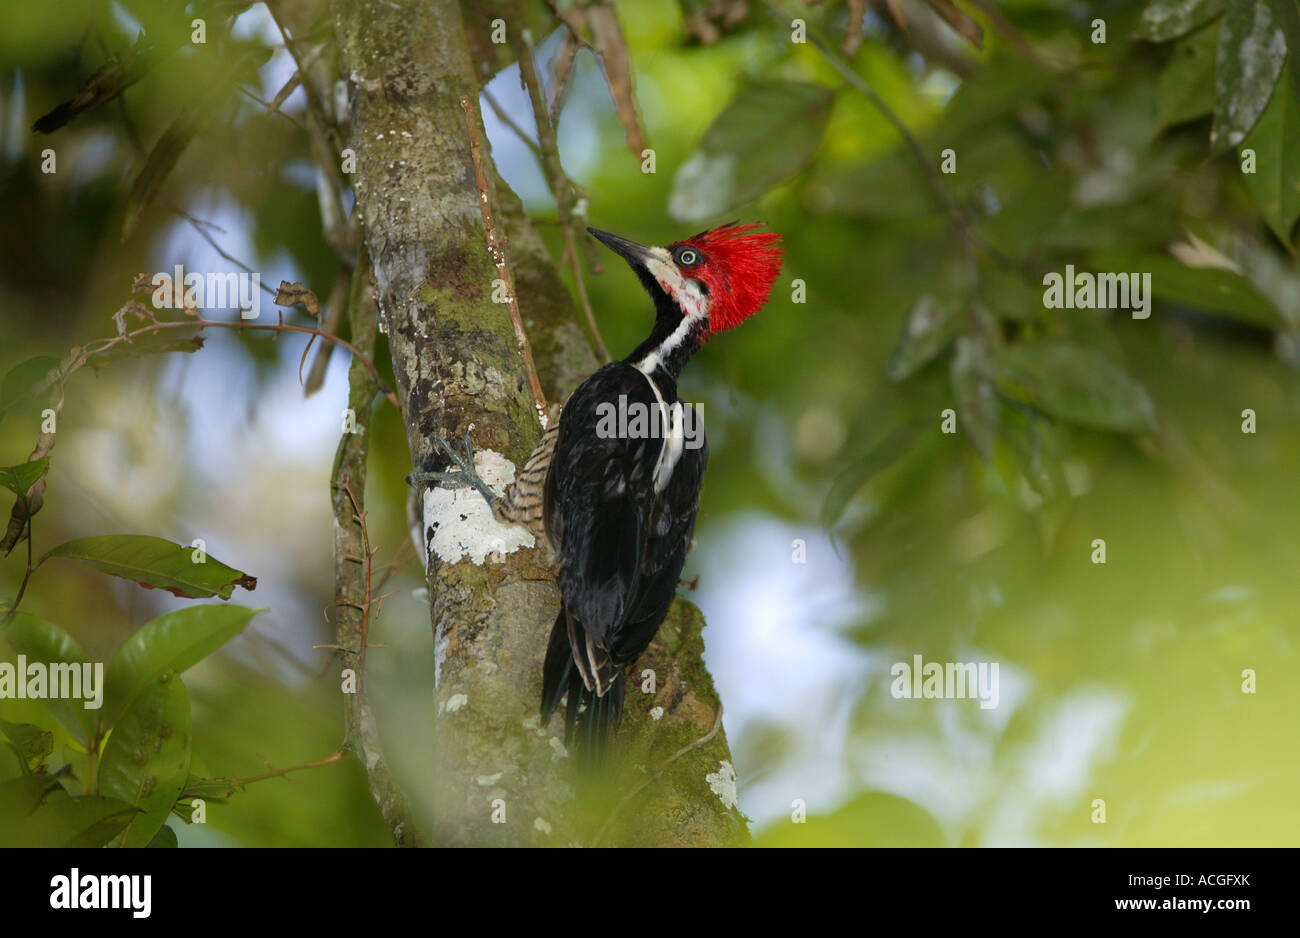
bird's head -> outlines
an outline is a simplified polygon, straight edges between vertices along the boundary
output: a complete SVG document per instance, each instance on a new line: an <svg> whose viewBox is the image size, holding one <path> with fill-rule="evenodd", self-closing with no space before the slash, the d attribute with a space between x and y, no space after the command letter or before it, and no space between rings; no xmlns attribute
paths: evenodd
<svg viewBox="0 0 1300 938"><path fill-rule="evenodd" d="M662 247L648 247L593 228L587 230L627 261L653 295L659 290L684 318L705 320L702 338L737 326L763 306L781 269L783 254L778 233L755 231L757 224L731 223Z"/></svg>

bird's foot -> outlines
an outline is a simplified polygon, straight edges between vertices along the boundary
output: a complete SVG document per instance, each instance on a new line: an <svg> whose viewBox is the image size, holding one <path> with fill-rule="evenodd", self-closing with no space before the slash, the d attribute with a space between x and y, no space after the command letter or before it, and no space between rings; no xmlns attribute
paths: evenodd
<svg viewBox="0 0 1300 938"><path fill-rule="evenodd" d="M473 447L470 435L467 431L464 440L464 453L458 453L453 446L436 433L432 437L434 444L448 459L455 468L438 472L415 472L407 476L406 481L410 484L418 486L431 483L453 488L472 486L479 491L491 507L495 508L500 498L477 473L474 467Z"/></svg>

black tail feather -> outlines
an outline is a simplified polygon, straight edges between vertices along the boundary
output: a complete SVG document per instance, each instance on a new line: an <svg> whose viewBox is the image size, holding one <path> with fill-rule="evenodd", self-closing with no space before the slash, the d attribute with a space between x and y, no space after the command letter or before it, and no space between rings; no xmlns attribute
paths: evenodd
<svg viewBox="0 0 1300 938"><path fill-rule="evenodd" d="M618 673L603 696L599 697L587 689L573 660L565 612L562 607L551 632L543 670L543 688L541 704L541 720L544 727L563 698L567 695L565 718L565 744L572 746L576 740L581 756L580 762L586 767L595 767L600 763L608 738L618 727L621 721L625 693L625 682L622 672Z"/></svg>

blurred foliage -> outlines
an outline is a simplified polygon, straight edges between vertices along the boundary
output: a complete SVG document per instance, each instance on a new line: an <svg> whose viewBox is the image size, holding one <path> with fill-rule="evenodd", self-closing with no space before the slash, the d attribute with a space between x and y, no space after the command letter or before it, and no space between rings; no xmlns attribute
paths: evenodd
<svg viewBox="0 0 1300 938"><path fill-rule="evenodd" d="M850 780L838 800L807 804L806 826L769 810L758 844L1295 844L1295 719L1300 703L1295 632L1300 395L1300 272L1295 257L1300 185L1300 14L1293 0L1014 1L1008 3L872 3L858 31L841 3L620 0L621 37L584 3L560 5L585 38L559 122L560 153L596 225L658 244L733 217L760 218L785 238L787 271L760 317L705 349L683 380L683 395L708 403L711 461L699 533L745 511L830 530L867 608L842 634L873 661L998 660L1007 686L994 717L967 701L893 700L885 668L867 666L833 701L849 717L824 771ZM330 642L328 467L344 393L341 370L305 403L293 377L305 338L218 334L196 355L143 358L72 377L59 416L59 445L25 468L48 404L40 384L71 348L110 335L137 272L222 264L208 237L273 282L299 280L324 298L346 256L326 233L303 90L266 109L294 71L262 4L189 3L158 0L76 1L11 9L0 42L0 192L8 209L0 225L0 447L0 484L17 491L48 467L44 508L33 520L39 554L67 540L142 530L184 545L199 536L235 567L257 574L270 611L247 628L120 685L149 689L109 711L123 726L117 745L149 748L146 724L162 718L189 742L141 768L175 804L211 797L206 825L171 824L182 844L383 844L387 837L356 764L321 760L338 746L342 714L325 644ZM163 798L133 797L121 756L103 747L96 790L87 756L108 729L69 708L1 699L0 836L30 843L163 839ZM7 635L15 660L25 636L54 657L116 662L179 603L68 563L41 566ZM398 564L368 673L399 779L420 800L433 663L418 570ZM372 430L371 534L391 559L403 540L407 451L398 415L381 407ZM825 715L792 702L786 724L729 726L741 789L777 778ZM1151 314L1044 306L1045 276L1071 272L1151 274ZM465 2L473 49L517 86L508 47L482 42L496 15L530 24L547 73L563 27L545 5ZM642 340L647 312L634 278L605 260L609 272L585 280L605 341L617 355ZM558 259L564 246L550 198L504 157L514 138L504 129L491 142ZM24 545L0 565L0 594L10 603L25 575ZM208 15L208 44L188 42L189 18ZM641 132L655 152L653 174L631 144ZM1257 674L1258 693L1242 693L1244 670ZM327 19L310 36L328 45Z"/></svg>

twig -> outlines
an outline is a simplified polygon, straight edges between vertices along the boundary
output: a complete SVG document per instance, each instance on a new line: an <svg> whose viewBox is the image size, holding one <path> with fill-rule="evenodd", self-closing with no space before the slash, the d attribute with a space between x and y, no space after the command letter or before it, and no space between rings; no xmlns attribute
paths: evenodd
<svg viewBox="0 0 1300 938"><path fill-rule="evenodd" d="M360 692L364 692L365 682L365 665L368 630L372 600L372 563L373 553L370 546L366 514L361 508L349 482L345 479L339 483L351 502L354 513L354 519L359 526L362 539L364 580L364 591L365 601L357 605L361 614L360 645L358 656L358 683Z"/></svg>
<svg viewBox="0 0 1300 938"><path fill-rule="evenodd" d="M346 753L345 747L320 760L296 765L272 771L259 775L241 779L232 779L229 784L233 788L242 788L252 783L277 777L282 777L291 772L317 768L337 762L343 758Z"/></svg>
<svg viewBox="0 0 1300 938"><path fill-rule="evenodd" d="M468 132L475 172L481 211L487 235L488 247L500 278L506 289L508 306L520 353L523 358L539 421L543 429L547 428L546 402L519 311L512 276L506 261L503 238L498 235L491 213L488 189L483 167L474 109L469 97L461 94L460 101L466 115Z"/></svg>
<svg viewBox="0 0 1300 938"><path fill-rule="evenodd" d="M345 749L355 754L365 769L369 790L398 846L418 846L422 842L407 799L393 777L385 756L376 720L365 691L364 673L370 606L383 601L373 596L372 561L375 551L370 547L364 505L370 421L376 397L359 362L363 359L355 356L348 370L348 406L357 415L356 433L341 433L331 474L331 510L334 521L333 566L336 641L342 652L356 654L361 675L356 694L344 694ZM373 354L377 330L377 313L373 304L358 302L348 308L352 338L363 349ZM357 283L364 281L370 266L364 242L359 249Z"/></svg>
<svg viewBox="0 0 1300 938"><path fill-rule="evenodd" d="M329 340L346 349L366 368L374 382L387 399L400 411L400 405L393 391L387 388L373 364L349 342L317 328L280 323L266 324L243 321L220 321L197 317L176 321L157 321L131 332L127 332L73 349L65 363L56 370L56 377L37 386L33 393L37 395L56 382L64 381L88 362L90 358L103 353L120 344L139 337L177 328L225 328L239 330L299 333Z"/></svg>
<svg viewBox="0 0 1300 938"><path fill-rule="evenodd" d="M720 700L718 710L713 726L708 733L683 747L662 763L655 772L625 794L612 810L591 844L593 847L597 846L621 809L634 797L663 774L670 765L685 754L706 744L714 738L721 727L723 708Z"/></svg>
<svg viewBox="0 0 1300 938"><path fill-rule="evenodd" d="M248 273L253 273L252 268L226 252L204 228L210 227L223 230L210 222L202 221L170 201L164 201L174 212L187 220L191 225L223 259ZM259 284L262 290L273 297L277 294L270 286L261 282L259 277Z"/></svg>
<svg viewBox="0 0 1300 938"><path fill-rule="evenodd" d="M298 118L277 109L272 110L272 105L259 95L247 88L241 85L237 85L236 89L245 96L257 103L267 111L281 117L298 129L305 132L305 126Z"/></svg>
<svg viewBox="0 0 1300 938"><path fill-rule="evenodd" d="M583 311L598 351L606 363L611 357L601 335L586 293L576 246L570 188L559 157L557 137L549 118L532 48L525 35L515 39L516 57L519 65L521 82L528 93L537 126L541 163L556 201L559 218L565 234L566 252L569 256Z"/></svg>
<svg viewBox="0 0 1300 938"><path fill-rule="evenodd" d="M552 126L558 125L559 116L572 83L576 57L583 45L587 45L574 31L572 27L566 24L566 32L560 48L553 59L552 72L553 78L550 102L548 108L548 117Z"/></svg>
<svg viewBox="0 0 1300 938"><path fill-rule="evenodd" d="M542 153L536 142L529 137L524 129L506 112L502 106L490 92L484 89L482 95L487 101L500 121L516 135L530 150L538 159L542 160Z"/></svg>

